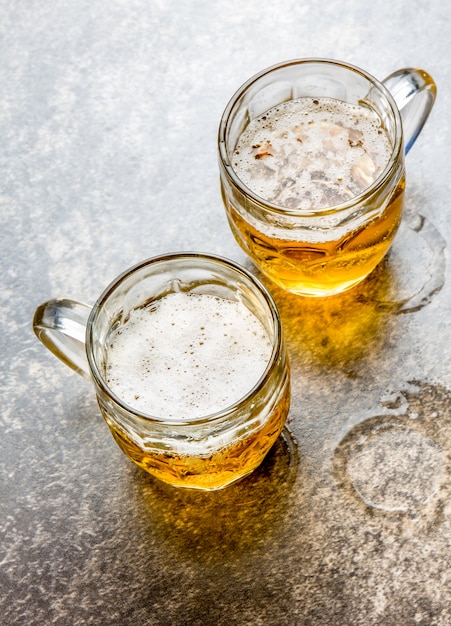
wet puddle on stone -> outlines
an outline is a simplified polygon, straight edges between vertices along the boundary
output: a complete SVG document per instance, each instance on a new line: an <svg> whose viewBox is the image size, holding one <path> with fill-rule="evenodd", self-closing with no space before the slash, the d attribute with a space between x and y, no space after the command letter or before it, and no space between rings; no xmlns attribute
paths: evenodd
<svg viewBox="0 0 451 626"><path fill-rule="evenodd" d="M419 213L411 211L405 213L391 250L383 263L384 269L391 277L388 293L375 292L370 298L376 303L379 309L396 314L414 312L429 304L435 295L440 292L445 282L446 261L445 256L446 242L437 228L425 217Z"/></svg>
<svg viewBox="0 0 451 626"><path fill-rule="evenodd" d="M431 440L416 432L393 424L389 424L382 427L375 426L369 434L362 436L362 440L352 452L347 465L347 471L351 482L356 492L367 505L389 511L400 511L415 510L428 501L439 489L444 463L444 451Z"/></svg>
<svg viewBox="0 0 451 626"><path fill-rule="evenodd" d="M413 518L420 515L432 502L435 508L443 508L446 504L450 480L451 423L451 392L442 387L421 383L417 383L381 403L381 413L368 418L352 428L341 441L334 453L334 477L339 486L349 494L360 499L365 506L387 512L408 512Z"/></svg>

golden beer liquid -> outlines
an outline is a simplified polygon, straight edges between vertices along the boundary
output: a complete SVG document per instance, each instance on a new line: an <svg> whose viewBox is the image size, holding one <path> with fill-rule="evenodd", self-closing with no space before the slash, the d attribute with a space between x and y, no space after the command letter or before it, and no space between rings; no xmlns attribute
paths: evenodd
<svg viewBox="0 0 451 626"><path fill-rule="evenodd" d="M272 412L266 422L259 430L232 443L210 454L192 456L188 455L178 455L172 452L152 448L148 450L138 445L110 419L105 410L101 408L103 414L118 445L129 458L148 473L165 482L177 487L198 488L214 490L245 476L259 466L283 429L290 404L290 386L287 381Z"/></svg>
<svg viewBox="0 0 451 626"><path fill-rule="evenodd" d="M317 296L342 292L363 280L376 266L384 256L389 248L398 229L402 214L405 184L404 174L381 215L356 230L347 233L344 237L322 243L290 239L288 228L286 238L276 239L266 235L244 219L242 208L234 208L233 201L224 196L229 223L239 245L251 256L266 275L281 287L298 294Z"/></svg>

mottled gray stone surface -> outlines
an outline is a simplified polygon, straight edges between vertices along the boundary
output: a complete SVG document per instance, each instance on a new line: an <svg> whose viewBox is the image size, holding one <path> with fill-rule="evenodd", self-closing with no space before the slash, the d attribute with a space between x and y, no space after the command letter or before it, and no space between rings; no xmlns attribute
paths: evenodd
<svg viewBox="0 0 451 626"><path fill-rule="evenodd" d="M0 622L6 625L72 624L229 625L447 626L451 623L450 532L451 315L450 212L451 5L447 1L394 0L371 3L347 0L310 3L297 1L102 0L0 0L0 213L1 295ZM408 158L407 215L389 258L362 287L338 299L306 302L270 286L283 317L293 369L293 400L287 430L258 472L221 493L203 494L172 490L137 469L120 453L99 413L91 386L52 357L34 337L30 323L38 303L62 294L91 304L118 272L147 257L174 250L199 250L221 254L251 267L228 230L218 188L216 137L218 120L229 97L253 73L277 61L304 56L327 56L355 63L381 78L401 66L423 66L437 79L439 97L430 120Z"/></svg>

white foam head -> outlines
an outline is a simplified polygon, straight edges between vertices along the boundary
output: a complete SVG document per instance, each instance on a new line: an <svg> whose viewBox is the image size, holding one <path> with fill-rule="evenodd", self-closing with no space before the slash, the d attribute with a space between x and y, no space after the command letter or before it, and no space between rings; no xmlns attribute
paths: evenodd
<svg viewBox="0 0 451 626"><path fill-rule="evenodd" d="M370 108L328 98L310 98L304 97L279 104L251 122L240 137L233 158L233 167L243 183L261 197L280 206L305 209L330 207L347 202L370 186L387 164L391 153L391 145L387 134L382 127L379 117Z"/></svg>
<svg viewBox="0 0 451 626"><path fill-rule="evenodd" d="M107 351L106 376L108 385L119 398L134 409L149 415L160 417L188 419L208 415L227 408L242 398L259 380L267 367L272 351L271 342L261 322L241 303L206 294L172 293L146 307L132 311L128 320L111 334Z"/></svg>

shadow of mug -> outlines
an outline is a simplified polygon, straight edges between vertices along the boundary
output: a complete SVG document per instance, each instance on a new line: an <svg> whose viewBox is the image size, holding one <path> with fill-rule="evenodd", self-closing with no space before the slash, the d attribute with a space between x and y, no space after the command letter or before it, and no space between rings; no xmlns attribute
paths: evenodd
<svg viewBox="0 0 451 626"><path fill-rule="evenodd" d="M435 226L414 207L406 211L395 241L389 253L368 277L354 288L341 294L324 298L307 298L291 294L272 283L259 272L259 277L271 292L279 310L286 336L289 351L292 356L304 359L307 354L319 365L344 369L384 344L390 316L415 312L428 305L436 294L442 289L445 278L445 254L446 242Z"/></svg>
<svg viewBox="0 0 451 626"><path fill-rule="evenodd" d="M277 534L277 529L282 527L290 495L298 470L298 459L297 444L286 426L261 465L250 475L222 490L209 492L186 489L176 489L141 472L137 484L141 503L147 512L154 534L171 550L175 551L179 558L198 561L205 563L226 562L248 554L263 546Z"/></svg>
<svg viewBox="0 0 451 626"><path fill-rule="evenodd" d="M317 364L331 368L346 368L365 355L381 341L384 325L387 320L384 309L380 308L378 302L383 301L390 290L391 272L386 262L382 262L368 279L348 292L325 298L307 298L294 295L266 282L266 286L270 289L279 311L287 342L288 349L292 362L300 358L303 363L307 357ZM260 275L260 280L265 281L264 277Z"/></svg>

